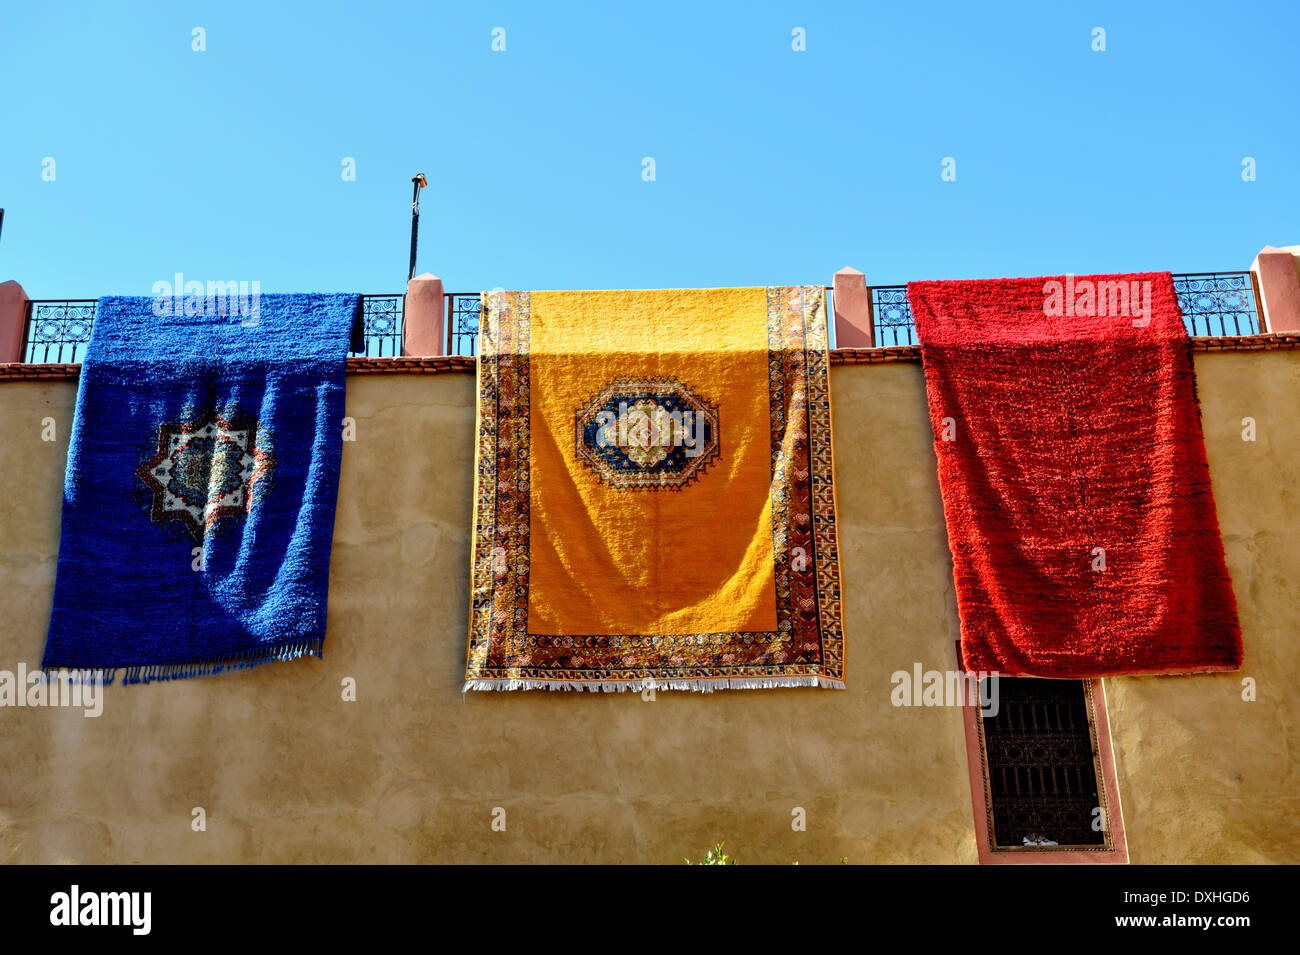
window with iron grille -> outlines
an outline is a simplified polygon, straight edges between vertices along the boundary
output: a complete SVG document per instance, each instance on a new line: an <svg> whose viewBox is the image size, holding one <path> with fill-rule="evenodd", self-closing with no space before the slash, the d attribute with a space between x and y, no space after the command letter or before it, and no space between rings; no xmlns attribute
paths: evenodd
<svg viewBox="0 0 1300 955"><path fill-rule="evenodd" d="M1022 677L997 677L997 712L977 719L985 782L989 848L994 851L1040 852L1065 850L1106 852L1113 849L1098 744L1091 681L1045 679Z"/></svg>

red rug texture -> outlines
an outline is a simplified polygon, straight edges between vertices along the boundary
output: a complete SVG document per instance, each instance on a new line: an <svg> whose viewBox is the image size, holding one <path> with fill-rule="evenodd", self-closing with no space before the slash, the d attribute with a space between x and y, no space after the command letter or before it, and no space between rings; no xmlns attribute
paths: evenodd
<svg viewBox="0 0 1300 955"><path fill-rule="evenodd" d="M963 660L966 670L1060 678L1223 671L1240 668L1242 647L1235 600L1225 562L1205 451L1190 345L1169 272L1122 275L909 283L908 291L921 349L960 614Z"/></svg>

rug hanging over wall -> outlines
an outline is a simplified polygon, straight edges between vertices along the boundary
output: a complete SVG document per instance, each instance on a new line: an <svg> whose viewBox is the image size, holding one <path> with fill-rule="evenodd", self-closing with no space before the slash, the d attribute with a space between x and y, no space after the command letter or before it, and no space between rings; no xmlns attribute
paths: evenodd
<svg viewBox="0 0 1300 955"><path fill-rule="evenodd" d="M476 498L466 690L554 689L583 690L844 687L844 646L835 511L824 290L820 286L697 290L484 293L479 342Z"/></svg>
<svg viewBox="0 0 1300 955"><path fill-rule="evenodd" d="M907 286L921 348L960 616L963 663L968 670L1065 678L1236 670L1243 656L1236 605L1225 562L1201 427L1190 344L1169 272L1123 275L912 283Z"/></svg>
<svg viewBox="0 0 1300 955"><path fill-rule="evenodd" d="M104 670L110 683L120 669L126 683L197 676L320 652L325 630L330 555L342 441L345 363L359 295L263 295L228 306L225 298L101 298L80 378L67 462L55 599L44 659L45 669Z"/></svg>

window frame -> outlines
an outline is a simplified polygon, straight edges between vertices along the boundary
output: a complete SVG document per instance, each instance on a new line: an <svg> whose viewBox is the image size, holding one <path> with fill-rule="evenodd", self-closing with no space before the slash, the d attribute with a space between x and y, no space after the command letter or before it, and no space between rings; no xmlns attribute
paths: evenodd
<svg viewBox="0 0 1300 955"><path fill-rule="evenodd" d="M979 864L1127 864L1129 860L1103 683L1099 678L1083 680L1095 763L1098 771L1098 794L1108 825L1108 845L1093 847L995 847L991 803L991 794L982 720L978 701L964 700L962 707Z"/></svg>

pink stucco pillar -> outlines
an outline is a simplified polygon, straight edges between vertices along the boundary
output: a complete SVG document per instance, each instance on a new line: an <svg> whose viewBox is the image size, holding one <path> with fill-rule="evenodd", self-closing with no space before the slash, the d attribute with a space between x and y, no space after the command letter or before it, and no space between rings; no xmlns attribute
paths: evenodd
<svg viewBox="0 0 1300 955"><path fill-rule="evenodd" d="M833 281L833 300L835 328L835 343L837 348L866 348L875 347L874 331L871 319L870 299L863 272L847 267L835 273Z"/></svg>
<svg viewBox="0 0 1300 955"><path fill-rule="evenodd" d="M0 363L22 362L23 358L24 335L28 302L28 298L20 283L11 280L0 283Z"/></svg>
<svg viewBox="0 0 1300 955"><path fill-rule="evenodd" d="M445 297L442 280L428 272L409 280L405 304L403 332L403 355L422 357L441 356L444 352L444 345L446 320Z"/></svg>
<svg viewBox="0 0 1300 955"><path fill-rule="evenodd" d="M1297 258L1291 249L1280 249L1267 245L1257 256L1252 266L1257 278L1266 332L1295 334L1300 332L1300 275L1297 271Z"/></svg>

